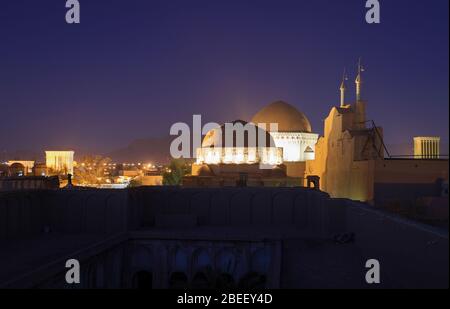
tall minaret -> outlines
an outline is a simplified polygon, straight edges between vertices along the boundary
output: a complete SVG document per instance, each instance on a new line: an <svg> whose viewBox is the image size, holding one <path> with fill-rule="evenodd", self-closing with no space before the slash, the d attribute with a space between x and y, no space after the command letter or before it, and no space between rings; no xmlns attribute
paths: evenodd
<svg viewBox="0 0 450 309"><path fill-rule="evenodd" d="M354 120L354 123L355 129L365 129L366 127L366 104L364 100L363 102L362 95L362 82L363 84L362 76L362 72L364 72L364 69L361 63L361 57L358 62L358 68L357 75L355 83L356 83L356 95L355 112L356 116Z"/></svg>
<svg viewBox="0 0 450 309"><path fill-rule="evenodd" d="M362 100L361 93L363 80L362 82L362 72L364 72L364 68L363 68L361 63L361 59L360 57L358 64L358 69L357 76L355 81L356 85L356 101L358 102Z"/></svg>
<svg viewBox="0 0 450 309"><path fill-rule="evenodd" d="M341 84L340 87L340 106L341 108L345 107L345 94L346 88L345 81L347 80L345 68L344 71Z"/></svg>

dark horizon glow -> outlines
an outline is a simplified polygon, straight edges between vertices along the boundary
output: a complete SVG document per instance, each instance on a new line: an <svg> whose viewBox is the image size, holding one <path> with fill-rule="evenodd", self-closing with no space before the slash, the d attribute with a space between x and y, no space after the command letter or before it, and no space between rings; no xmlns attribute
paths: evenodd
<svg viewBox="0 0 450 309"><path fill-rule="evenodd" d="M439 135L448 146L449 81L448 0L416 1L407 0L381 1L381 25L365 24L365 1L361 0L127 0L81 0L81 25L65 24L65 1L0 1L0 151L59 149L71 148L81 152L104 153L125 146L135 139L168 135L170 126L180 121L192 124L192 114L202 114L205 123L211 121L221 123L238 119L250 119L259 109L275 100L286 100L307 115L315 132L323 134L323 121L332 106L339 104L339 85L343 69L347 68L349 78L347 96L350 102L354 100L354 81L357 59L361 56L366 68L363 92L368 104L368 117L384 128L386 144L412 144L413 136Z"/></svg>

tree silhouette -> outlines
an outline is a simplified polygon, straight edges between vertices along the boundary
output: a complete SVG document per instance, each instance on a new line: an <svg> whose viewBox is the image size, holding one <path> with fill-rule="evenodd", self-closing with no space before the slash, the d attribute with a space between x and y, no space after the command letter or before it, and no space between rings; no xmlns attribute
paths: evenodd
<svg viewBox="0 0 450 309"><path fill-rule="evenodd" d="M109 158L96 155L97 156L85 156L77 165L74 169L74 182L81 185L92 185L104 183L103 179L105 176L105 172L109 163L111 162L111 159Z"/></svg>
<svg viewBox="0 0 450 309"><path fill-rule="evenodd" d="M185 160L183 159L176 159L172 160L168 168L163 174L163 184L167 186L174 186L181 185L183 176L185 176L189 171L189 167Z"/></svg>

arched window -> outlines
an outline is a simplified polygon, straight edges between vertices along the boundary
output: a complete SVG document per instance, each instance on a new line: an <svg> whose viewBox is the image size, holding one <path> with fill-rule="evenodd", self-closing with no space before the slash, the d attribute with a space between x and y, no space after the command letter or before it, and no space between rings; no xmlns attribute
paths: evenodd
<svg viewBox="0 0 450 309"><path fill-rule="evenodd" d="M26 170L24 165L20 163L13 163L9 168L10 177L11 176L25 176L26 174Z"/></svg>
<svg viewBox="0 0 450 309"><path fill-rule="evenodd" d="M173 258L173 262L172 269L174 271L185 272L187 273L188 271L189 257L187 253L183 250L181 249L177 249Z"/></svg>
<svg viewBox="0 0 450 309"><path fill-rule="evenodd" d="M227 250L223 250L221 253L216 256L216 266L217 270L221 273L234 273L234 272L236 265L236 258L232 251Z"/></svg>
<svg viewBox="0 0 450 309"><path fill-rule="evenodd" d="M201 249L197 251L196 251L193 256L193 267L195 272L206 269L207 267L211 268L213 263L210 256L206 250Z"/></svg>
<svg viewBox="0 0 450 309"><path fill-rule="evenodd" d="M251 271L255 272L256 273L264 274L268 272L271 258L270 257L270 251L266 248L261 248L256 251L252 254L251 263Z"/></svg>
<svg viewBox="0 0 450 309"><path fill-rule="evenodd" d="M304 160L307 161L315 160L315 153L313 149L309 146L307 146L304 152Z"/></svg>

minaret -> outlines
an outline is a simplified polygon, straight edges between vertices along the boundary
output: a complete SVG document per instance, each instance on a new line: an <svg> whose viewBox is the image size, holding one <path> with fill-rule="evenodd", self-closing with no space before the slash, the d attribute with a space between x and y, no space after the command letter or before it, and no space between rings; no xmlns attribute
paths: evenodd
<svg viewBox="0 0 450 309"><path fill-rule="evenodd" d="M363 83L362 78L362 72L364 72L364 69L361 64L361 59L360 57L358 64L358 69L357 76L355 81L356 85L356 101L358 102L362 100L361 96L362 84Z"/></svg>
<svg viewBox="0 0 450 309"><path fill-rule="evenodd" d="M345 107L345 95L346 87L345 82L347 79L345 69L344 70L344 71L341 84L340 87L340 106L341 108Z"/></svg>
<svg viewBox="0 0 450 309"><path fill-rule="evenodd" d="M362 72L364 72L364 69L361 63L361 57L358 62L358 67L357 76L355 81L356 85L356 95L355 112L356 116L354 120L354 123L355 129L365 129L366 127L366 104L364 100L363 102L362 95L362 82L363 84L362 76Z"/></svg>

